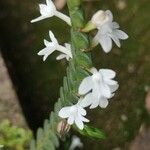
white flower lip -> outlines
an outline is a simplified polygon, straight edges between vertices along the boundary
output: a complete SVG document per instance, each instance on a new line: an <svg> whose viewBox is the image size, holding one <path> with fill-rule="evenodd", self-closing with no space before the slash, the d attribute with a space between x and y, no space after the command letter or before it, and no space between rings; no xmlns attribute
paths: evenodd
<svg viewBox="0 0 150 150"><path fill-rule="evenodd" d="M67 120L68 124L73 125L71 124L75 123L77 127L81 130L83 130L84 126L83 122L89 122L89 120L84 117L86 115L86 111L80 104L81 100L79 100L79 101L76 105L64 107L60 110L58 115L62 118L68 119Z"/></svg>
<svg viewBox="0 0 150 150"><path fill-rule="evenodd" d="M49 18L55 16L63 20L69 25L71 26L71 21L69 17L62 13L58 11L57 10L53 2L51 1L53 0L46 0L46 4L39 4L39 7L41 16L38 17L32 20L31 19L31 23L32 23L43 20L44 19Z"/></svg>
<svg viewBox="0 0 150 150"><path fill-rule="evenodd" d="M92 109L98 106L98 105L102 108L106 108L108 104L108 99L112 98L114 96L114 92L118 89L119 86L117 81L113 80L113 79L116 75L116 74L113 70L109 69L101 69L98 71L97 72L96 68L92 68L92 71L90 71L94 74L91 76L87 76L89 77L84 78L79 87L78 93L81 95L85 95L84 99L82 100L80 105L84 107L90 106L91 110Z"/></svg>
<svg viewBox="0 0 150 150"><path fill-rule="evenodd" d="M43 61L45 61L49 55L53 53L53 52L57 50L58 51L62 53L64 53L60 55L65 55L63 57L65 56L65 58L69 60L69 58L72 58L71 47L69 44L65 44L67 45L66 47L59 45L59 44L53 33L50 31L49 30L49 34L51 41L52 42L50 42L46 40L44 40L44 43L46 47L40 51L39 50L38 55L42 56L43 54L44 58L43 56ZM68 48L70 49L67 49ZM62 56L61 57L62 58Z"/></svg>

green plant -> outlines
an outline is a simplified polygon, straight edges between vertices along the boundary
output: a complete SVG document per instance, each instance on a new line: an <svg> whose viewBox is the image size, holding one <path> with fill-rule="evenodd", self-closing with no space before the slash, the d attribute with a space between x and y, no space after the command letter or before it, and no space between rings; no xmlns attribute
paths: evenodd
<svg viewBox="0 0 150 150"><path fill-rule="evenodd" d="M9 150L13 149L16 150L24 150L27 145L31 139L32 137L31 131L23 129L24 128L15 127L17 126L12 126L10 122L7 120L5 120L0 123L0 144L4 146L2 147Z"/></svg>
<svg viewBox="0 0 150 150"><path fill-rule="evenodd" d="M71 22L67 16L58 17L60 18L68 23L71 27L71 48L68 43L68 45L64 47L60 45L55 37L51 31L49 33L52 43L44 39L44 43L46 47L39 52L38 55L44 55L43 60L45 61L50 54L56 50L60 51L62 54L57 57L57 59L65 58L70 61L67 70L67 74L63 81L63 87L60 88L60 97L56 103L54 107L54 112L51 112L50 118L49 120L45 120L43 129L39 128L37 132L37 138L31 142L30 150L35 150L53 150L57 147L59 147L59 137L64 137L69 130L71 125L75 122L76 125L71 126L81 134L92 138L101 139L105 139L105 134L100 130L95 128L88 125L84 125L83 122L88 122L88 119L85 118L86 112L84 108L90 105L90 109L97 107L98 105L104 109L108 104L108 99L113 96L118 87L118 83L112 79L115 77L115 72L109 69L102 69L98 71L92 67L92 61L89 53L87 52L99 43L101 44L104 51L109 52L112 47L112 42L111 37L116 44L116 45L120 47L120 43L119 39L125 39L128 37L122 30L118 30L119 26L116 22L113 22L113 17L110 11L98 11L87 24L84 16L84 12L81 5L82 1L80 0L67 0ZM48 0L46 2L47 5L40 5L40 10L41 16L31 21L32 22L38 21L49 17L56 16L61 13L56 10L56 9L52 1ZM99 30L96 36L93 41L90 41L90 36L85 32L89 32L96 28ZM102 33L101 34L101 29L106 32ZM97 89L101 91L96 92ZM95 95L97 101L95 101ZM105 24L107 26L102 26Z"/></svg>

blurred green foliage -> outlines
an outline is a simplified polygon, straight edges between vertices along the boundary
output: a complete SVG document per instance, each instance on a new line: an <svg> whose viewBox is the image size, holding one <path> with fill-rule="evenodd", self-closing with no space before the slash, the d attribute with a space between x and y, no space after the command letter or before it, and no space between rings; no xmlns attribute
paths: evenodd
<svg viewBox="0 0 150 150"><path fill-rule="evenodd" d="M8 150L23 150L28 149L29 143L30 139L31 141L32 135L32 134L30 130L25 129L21 128L11 125L11 123L7 120L5 120L0 123L0 145L3 145L3 149Z"/></svg>

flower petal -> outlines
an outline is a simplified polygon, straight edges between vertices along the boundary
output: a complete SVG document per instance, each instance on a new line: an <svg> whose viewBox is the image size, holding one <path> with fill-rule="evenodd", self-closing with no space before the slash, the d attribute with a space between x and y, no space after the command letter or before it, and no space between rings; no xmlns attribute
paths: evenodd
<svg viewBox="0 0 150 150"><path fill-rule="evenodd" d="M59 117L63 118L67 118L70 117L70 106L66 107L64 107L60 110L58 114L59 116Z"/></svg>
<svg viewBox="0 0 150 150"><path fill-rule="evenodd" d="M49 49L47 47L38 52L38 54L39 56L44 55L48 53Z"/></svg>
<svg viewBox="0 0 150 150"><path fill-rule="evenodd" d="M92 101L92 94L90 93L88 94L81 100L80 105L80 106L84 108L85 107L89 107L87 106L91 105Z"/></svg>
<svg viewBox="0 0 150 150"><path fill-rule="evenodd" d="M81 116L81 120L84 122L90 122L89 119L85 118L86 117Z"/></svg>
<svg viewBox="0 0 150 150"><path fill-rule="evenodd" d="M100 91L102 95L103 96L109 98L111 97L111 91L109 87L109 86L104 83L100 85Z"/></svg>
<svg viewBox="0 0 150 150"><path fill-rule="evenodd" d="M96 68L94 67L93 66L90 70L91 73L93 74L98 72Z"/></svg>
<svg viewBox="0 0 150 150"><path fill-rule="evenodd" d="M70 116L67 121L69 125L72 125L74 122L74 117L72 116Z"/></svg>
<svg viewBox="0 0 150 150"><path fill-rule="evenodd" d="M47 47L38 52L38 54L39 56L44 55L43 60L44 62L46 60L49 55L55 51L56 50L51 48L51 47Z"/></svg>
<svg viewBox="0 0 150 150"><path fill-rule="evenodd" d="M75 123L80 130L83 130L84 126L83 122L82 122L80 117L76 117L75 119Z"/></svg>
<svg viewBox="0 0 150 150"><path fill-rule="evenodd" d="M78 107L78 113L84 116L87 114L85 109L81 108L83 107Z"/></svg>
<svg viewBox="0 0 150 150"><path fill-rule="evenodd" d="M44 38L44 43L47 48L49 46L51 42L50 42L45 39Z"/></svg>
<svg viewBox="0 0 150 150"><path fill-rule="evenodd" d="M56 59L56 60L60 60L66 58L66 55L65 54L61 54L57 56Z"/></svg>
<svg viewBox="0 0 150 150"><path fill-rule="evenodd" d="M106 108L108 105L108 100L105 98L101 98L99 102L99 106L102 108Z"/></svg>
<svg viewBox="0 0 150 150"><path fill-rule="evenodd" d="M47 15L47 5L43 4L39 4L40 11L41 15L45 15L43 16Z"/></svg>
<svg viewBox="0 0 150 150"><path fill-rule="evenodd" d="M83 95L90 91L92 88L92 80L91 76L84 78L79 87L78 92L79 94Z"/></svg>
<svg viewBox="0 0 150 150"><path fill-rule="evenodd" d="M115 30L114 33L118 38L124 40L128 38L128 35L124 32L120 30Z"/></svg>
<svg viewBox="0 0 150 150"><path fill-rule="evenodd" d="M109 79L105 79L106 84L110 85L114 85L118 84L118 82L114 80Z"/></svg>
<svg viewBox="0 0 150 150"><path fill-rule="evenodd" d="M116 85L109 85L109 87L112 93L116 91L119 87L119 84L114 84Z"/></svg>
<svg viewBox="0 0 150 150"><path fill-rule="evenodd" d="M46 0L46 3L50 10L52 11L56 11L56 7L52 1L53 0Z"/></svg>
<svg viewBox="0 0 150 150"><path fill-rule="evenodd" d="M112 34L109 34L110 36L118 47L120 48L121 46L120 40L119 40L118 36L115 36L117 35L113 32Z"/></svg>
<svg viewBox="0 0 150 150"><path fill-rule="evenodd" d="M49 55L45 54L43 58L43 62L44 61L47 59Z"/></svg>
<svg viewBox="0 0 150 150"><path fill-rule="evenodd" d="M108 16L109 17L109 21L112 22L113 20L113 15L111 11L110 10L106 10L105 12Z"/></svg>
<svg viewBox="0 0 150 150"><path fill-rule="evenodd" d="M96 98L95 96L96 100L95 98L90 107L90 109L94 109L95 108L99 105L99 101L98 97Z"/></svg>
<svg viewBox="0 0 150 150"><path fill-rule="evenodd" d="M36 18L32 20L31 19L31 23L37 22L43 20L47 18L49 16L40 16Z"/></svg>
<svg viewBox="0 0 150 150"><path fill-rule="evenodd" d="M49 31L49 34L51 41L58 44L58 42L54 35L52 31Z"/></svg>
<svg viewBox="0 0 150 150"><path fill-rule="evenodd" d="M116 72L110 69L101 69L98 71L102 74L103 78L112 79L116 76Z"/></svg>
<svg viewBox="0 0 150 150"><path fill-rule="evenodd" d="M104 34L99 36L99 41L103 49L106 53L110 52L112 48L112 41L110 37L108 35Z"/></svg>
<svg viewBox="0 0 150 150"><path fill-rule="evenodd" d="M113 29L116 29L120 27L118 23L116 22L114 22L112 23Z"/></svg>

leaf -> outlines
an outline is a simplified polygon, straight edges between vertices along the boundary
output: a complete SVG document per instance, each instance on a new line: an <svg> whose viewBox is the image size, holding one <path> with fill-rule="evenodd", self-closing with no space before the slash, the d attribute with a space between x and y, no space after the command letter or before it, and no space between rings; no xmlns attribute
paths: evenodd
<svg viewBox="0 0 150 150"><path fill-rule="evenodd" d="M40 142L43 137L43 129L41 128L40 127L37 131L37 142Z"/></svg>
<svg viewBox="0 0 150 150"><path fill-rule="evenodd" d="M50 130L49 133L49 138L55 146L55 147L59 147L59 142L58 138L56 134Z"/></svg>
<svg viewBox="0 0 150 150"><path fill-rule="evenodd" d="M62 107L62 103L60 99L59 97L58 102L55 103L54 109L56 114L57 114Z"/></svg>
<svg viewBox="0 0 150 150"><path fill-rule="evenodd" d="M35 140L32 140L30 144L30 150L36 150L35 144Z"/></svg>
<svg viewBox="0 0 150 150"><path fill-rule="evenodd" d="M101 130L97 128L91 126L85 125L84 124L84 129L83 130L79 130L76 126L75 128L81 135L86 136L90 138L97 139L106 139L106 137L105 133Z"/></svg>

